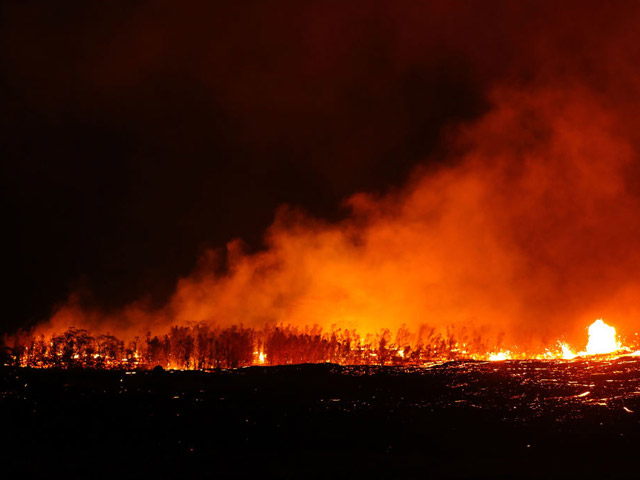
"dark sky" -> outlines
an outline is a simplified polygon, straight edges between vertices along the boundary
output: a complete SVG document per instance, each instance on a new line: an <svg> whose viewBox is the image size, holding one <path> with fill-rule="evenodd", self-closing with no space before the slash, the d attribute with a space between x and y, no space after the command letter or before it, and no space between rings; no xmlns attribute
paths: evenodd
<svg viewBox="0 0 640 480"><path fill-rule="evenodd" d="M494 84L527 82L551 69L582 62L582 55L546 53L590 50L589 19L596 17L603 31L621 19L617 9L597 11L585 2L566 3L560 12L553 2L516 2L283 1L162 1L16 1L3 1L0 7L0 104L5 285L1 329L6 332L46 317L53 306L80 288L101 307L109 310L145 296L158 304L166 300L178 278L192 271L200 253L240 236L251 249L260 249L264 230L273 220L276 207L284 203L300 206L319 218L334 219L342 216L341 201L355 191L384 192L402 183L417 164L437 166L441 159L443 132L460 122L477 118L485 111L488 92Z"/></svg>

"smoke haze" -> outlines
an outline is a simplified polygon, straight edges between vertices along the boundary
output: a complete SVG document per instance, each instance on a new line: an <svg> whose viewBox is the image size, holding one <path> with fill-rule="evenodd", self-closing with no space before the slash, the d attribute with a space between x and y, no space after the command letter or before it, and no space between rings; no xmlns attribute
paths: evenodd
<svg viewBox="0 0 640 480"><path fill-rule="evenodd" d="M5 123L14 138L3 143L15 161L8 168L15 185L8 190L18 244L22 290L44 283L48 306L74 292L41 328L89 327L96 330L161 331L172 324L315 325L372 331L469 325L491 336L503 334L509 342L536 344L564 335L571 340L583 339L586 325L601 316L630 334L638 329L639 209L638 135L640 14L634 2L511 3L433 2L421 6L383 1L367 7L358 4L281 2L281 8L223 2L177 10L168 3L138 3L125 9L74 5L51 14L46 7L6 5L2 55L10 108L19 120ZM46 132L27 148L32 130ZM82 277L90 296L73 285ZM18 226L22 218L32 219L37 226ZM67 285L46 287L65 277ZM83 140L74 142L80 125ZM34 295L20 294L22 303Z"/></svg>

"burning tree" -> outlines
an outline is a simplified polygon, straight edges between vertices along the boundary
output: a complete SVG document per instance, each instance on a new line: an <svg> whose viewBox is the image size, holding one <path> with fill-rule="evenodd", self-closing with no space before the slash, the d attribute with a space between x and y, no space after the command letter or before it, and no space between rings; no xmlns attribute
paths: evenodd
<svg viewBox="0 0 640 480"><path fill-rule="evenodd" d="M318 325L302 330L286 325L270 326L260 329L233 326L226 328L212 328L204 323L191 326L173 326L163 336L153 336L148 332L144 341L137 337L127 341L110 334L93 335L87 330L72 328L49 337L32 337L23 332L12 339L13 343L3 347L3 363L40 368L152 368L159 364L165 368L182 369L234 368L251 365L273 365L326 362L356 365L372 364L385 365L421 365L435 360L537 358L558 358L571 359L578 355L607 354L613 352L631 353L631 348L622 347L614 329L598 319L589 329L589 342L584 352L576 353L563 342L559 342L556 349L534 354L518 352L516 348L500 349L502 340L499 336L490 343L476 332L451 328L444 333L426 328L415 334L403 326L393 336L388 329L362 337L355 331L336 329L324 333Z"/></svg>

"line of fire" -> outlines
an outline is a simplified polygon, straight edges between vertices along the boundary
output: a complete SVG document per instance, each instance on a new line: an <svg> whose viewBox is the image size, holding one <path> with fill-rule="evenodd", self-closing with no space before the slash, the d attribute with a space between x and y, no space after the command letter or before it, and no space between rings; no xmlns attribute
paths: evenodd
<svg viewBox="0 0 640 480"><path fill-rule="evenodd" d="M495 361L534 359L539 360L570 360L583 357L632 355L640 357L640 346L636 343L626 345L618 339L615 328L598 319L589 326L586 348L580 351L561 341L542 352L533 353L513 347L493 349L478 336L466 330L449 329L444 335L432 329L419 336L425 340L411 341L415 337L404 325L394 335L387 329L373 335L360 336L355 330L338 330L323 333L320 327L300 331L294 327L284 326L258 329L235 326L227 328L212 328L204 324L193 326L173 326L166 335L138 337L127 342L111 334L95 335L84 329L71 328L61 333L48 336L30 337L25 335L13 337L4 349L5 365L42 368L149 369L159 367L180 370L203 370L221 368L235 368L256 365L280 365L310 363L334 363L344 365L430 366L435 362L462 360Z"/></svg>

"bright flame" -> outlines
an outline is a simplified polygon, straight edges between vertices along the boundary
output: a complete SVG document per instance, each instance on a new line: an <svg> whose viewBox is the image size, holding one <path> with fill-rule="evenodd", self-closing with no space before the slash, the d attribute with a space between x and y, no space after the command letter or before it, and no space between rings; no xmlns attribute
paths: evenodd
<svg viewBox="0 0 640 480"><path fill-rule="evenodd" d="M565 343L563 342L559 342L559 345L561 349L561 357L566 360L569 360L574 358L578 355L577 354L573 352L569 346Z"/></svg>
<svg viewBox="0 0 640 480"><path fill-rule="evenodd" d="M603 354L611 353L621 349L621 344L617 341L615 328L604 323L602 319L599 319L589 326L588 331L589 338L586 350L586 355Z"/></svg>
<svg viewBox="0 0 640 480"><path fill-rule="evenodd" d="M511 358L510 353L511 352L498 352L500 353L495 353L490 355L489 358L490 361L502 361L507 360Z"/></svg>
<svg viewBox="0 0 640 480"><path fill-rule="evenodd" d="M259 354L259 362L260 364L264 364L266 360L266 356L262 350Z"/></svg>

